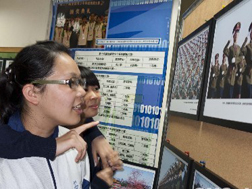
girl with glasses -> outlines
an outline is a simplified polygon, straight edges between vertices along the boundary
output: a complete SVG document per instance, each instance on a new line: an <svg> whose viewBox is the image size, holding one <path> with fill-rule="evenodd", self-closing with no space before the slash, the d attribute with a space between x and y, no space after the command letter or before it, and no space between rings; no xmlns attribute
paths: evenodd
<svg viewBox="0 0 252 189"><path fill-rule="evenodd" d="M36 157L26 157L19 159L6 159L5 156L10 156L10 154L1 154L0 163L1 170L0 175L0 188L89 188L90 174L90 169L89 160L84 151L81 153L69 148L75 147L74 141L79 141L78 145L82 150L85 143L78 134L86 129L98 124L98 122L88 124L70 131L59 125L69 126L79 124L82 111L83 103L85 81L81 79L81 74L77 65L71 57L67 48L59 43L51 41L39 42L34 45L29 46L20 51L11 65L0 78L0 117L1 123L0 128L8 128L6 129L1 129L6 135L2 142L9 139L9 137L18 136L17 132L21 132L27 137L37 135L28 141L33 143L40 147L40 142L44 143L48 143L48 137L53 144L56 137L61 137L57 143L68 140L71 143L57 149L59 156L52 160L48 158ZM111 183L113 171L109 166L96 174L97 177L93 188L108 188ZM116 155L109 160L111 164L116 164L120 161ZM28 145L24 143L24 146L18 146L25 150ZM12 128L16 132L12 133L8 129ZM77 155L77 160L82 159L77 164L75 161ZM17 153L16 158L21 156ZM50 153L53 154L54 147ZM16 154L18 150L12 152ZM8 145L4 147L8 148Z"/></svg>

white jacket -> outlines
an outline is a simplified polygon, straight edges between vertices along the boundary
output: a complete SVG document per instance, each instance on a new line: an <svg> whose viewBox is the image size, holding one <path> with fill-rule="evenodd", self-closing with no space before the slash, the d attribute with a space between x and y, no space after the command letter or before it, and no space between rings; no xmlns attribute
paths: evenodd
<svg viewBox="0 0 252 189"><path fill-rule="evenodd" d="M89 187L90 173L90 169L89 160L87 154L83 160L78 163L74 162L78 152L74 149L72 149L59 156L53 161L49 160L45 158L35 157L24 158L18 159L6 159L0 158L0 189L51 189L55 188L60 189L79 189L83 188L88 189ZM59 136L64 134L70 130L60 126L59 129Z"/></svg>

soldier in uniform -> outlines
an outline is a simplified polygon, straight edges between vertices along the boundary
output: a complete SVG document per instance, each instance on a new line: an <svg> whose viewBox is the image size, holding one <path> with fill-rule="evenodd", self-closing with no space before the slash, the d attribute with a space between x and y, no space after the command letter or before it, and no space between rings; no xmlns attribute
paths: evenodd
<svg viewBox="0 0 252 189"><path fill-rule="evenodd" d="M227 55L223 54L222 59L222 63L220 67L220 71L219 86L219 93L221 99L223 96L224 88L226 80L226 77L228 70L226 62L226 56Z"/></svg>
<svg viewBox="0 0 252 189"><path fill-rule="evenodd" d="M229 85L229 98L233 98L233 94L235 82L235 80L237 69L235 66L232 66L232 69L229 69L229 73L227 79L227 81Z"/></svg>
<svg viewBox="0 0 252 189"><path fill-rule="evenodd" d="M242 54L240 46L237 43L237 37L241 27L241 23L239 22L234 26L233 30L232 35L233 33L233 46L232 44L229 48L230 40L229 40L224 48L223 53L228 57L229 69L232 70L234 69L231 67L235 66L237 67L237 65L241 62L243 54L242 56Z"/></svg>
<svg viewBox="0 0 252 189"><path fill-rule="evenodd" d="M246 74L246 80L248 88L249 99L250 98L252 98L252 68L250 68L248 74L247 76Z"/></svg>
<svg viewBox="0 0 252 189"><path fill-rule="evenodd" d="M247 78L251 78L252 59L252 21L251 23L248 30L249 31L250 39L249 43L247 43L248 39L248 37L246 37L242 46L242 52L246 61L247 66L244 74L246 75L246 81L244 82L244 86L248 85L249 86L251 85L251 80ZM244 87L244 92L246 97L251 98L251 94L250 87L249 90L245 90L248 88Z"/></svg>
<svg viewBox="0 0 252 189"><path fill-rule="evenodd" d="M242 46L242 52L245 57L245 58L247 65L247 66L249 70L252 66L252 21L249 27L250 37L250 41L247 45L248 38L246 37L244 42Z"/></svg>
<svg viewBox="0 0 252 189"><path fill-rule="evenodd" d="M236 84L237 92L236 96L237 98L241 98L242 89L243 79L243 73L245 72L246 66L245 60L243 59L239 64L237 68L236 77Z"/></svg>
<svg viewBox="0 0 252 189"><path fill-rule="evenodd" d="M215 56L215 66L214 64L211 68L210 89L210 98L215 98L216 96L216 86L218 77L220 72L219 67L219 54L218 52Z"/></svg>

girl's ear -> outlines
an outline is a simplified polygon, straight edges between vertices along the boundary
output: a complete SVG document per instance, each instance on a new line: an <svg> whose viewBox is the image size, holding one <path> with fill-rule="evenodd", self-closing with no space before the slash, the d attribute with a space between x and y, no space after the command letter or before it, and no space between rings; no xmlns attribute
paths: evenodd
<svg viewBox="0 0 252 189"><path fill-rule="evenodd" d="M27 101L34 105L37 105L39 102L39 94L37 88L32 84L27 84L23 87L22 91L23 95Z"/></svg>

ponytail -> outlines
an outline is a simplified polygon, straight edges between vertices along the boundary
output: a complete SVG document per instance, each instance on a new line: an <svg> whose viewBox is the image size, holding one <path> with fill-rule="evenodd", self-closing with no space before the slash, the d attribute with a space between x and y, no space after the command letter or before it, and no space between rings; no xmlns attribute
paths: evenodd
<svg viewBox="0 0 252 189"><path fill-rule="evenodd" d="M12 65L11 65L1 74L0 79L0 119L2 123L7 123L9 119L10 115L12 115L19 107L20 97L21 99L22 94L21 90L22 90L18 83L15 82L15 75L12 71Z"/></svg>

